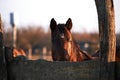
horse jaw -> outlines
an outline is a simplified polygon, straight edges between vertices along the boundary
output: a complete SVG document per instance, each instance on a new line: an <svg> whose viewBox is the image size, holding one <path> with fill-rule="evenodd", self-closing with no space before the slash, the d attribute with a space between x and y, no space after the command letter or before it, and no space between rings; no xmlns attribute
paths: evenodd
<svg viewBox="0 0 120 80"><path fill-rule="evenodd" d="M65 50L66 50L68 55L71 56L72 52L72 46L71 42L67 42L66 44L65 42L64 49Z"/></svg>

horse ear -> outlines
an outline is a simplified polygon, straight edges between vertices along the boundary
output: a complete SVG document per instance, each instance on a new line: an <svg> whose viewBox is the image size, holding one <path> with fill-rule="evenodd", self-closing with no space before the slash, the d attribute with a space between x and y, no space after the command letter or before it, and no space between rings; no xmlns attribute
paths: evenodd
<svg viewBox="0 0 120 80"><path fill-rule="evenodd" d="M69 18L66 23L65 25L69 31L70 29L71 31L72 26L72 22L71 18Z"/></svg>
<svg viewBox="0 0 120 80"><path fill-rule="evenodd" d="M57 24L55 20L53 19L55 18L52 18L50 24L51 31L52 30L54 30Z"/></svg>

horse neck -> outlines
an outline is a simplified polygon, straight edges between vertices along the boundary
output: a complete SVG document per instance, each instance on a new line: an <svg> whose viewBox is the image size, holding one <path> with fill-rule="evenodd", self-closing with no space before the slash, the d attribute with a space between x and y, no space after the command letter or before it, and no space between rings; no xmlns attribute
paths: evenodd
<svg viewBox="0 0 120 80"><path fill-rule="evenodd" d="M74 47L74 48L73 52L77 52L75 54L80 58L81 56L81 59L86 60L87 59L88 60L93 58L86 52L80 49L80 48L79 44L75 41L73 41Z"/></svg>

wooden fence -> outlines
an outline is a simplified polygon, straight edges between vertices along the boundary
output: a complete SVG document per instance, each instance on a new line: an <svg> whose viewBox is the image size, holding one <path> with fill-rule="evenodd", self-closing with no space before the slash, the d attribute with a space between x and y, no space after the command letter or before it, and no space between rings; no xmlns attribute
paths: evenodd
<svg viewBox="0 0 120 80"><path fill-rule="evenodd" d="M9 79L12 80L99 80L99 71L100 73L99 61L93 61L79 62L73 63L75 62L53 62L41 60L37 60L35 61L15 61L9 64Z"/></svg>
<svg viewBox="0 0 120 80"><path fill-rule="evenodd" d="M40 60L42 59L38 60L25 60L24 58L20 57L16 57L12 62L8 62L7 65L6 70L5 70L2 72L0 74L3 74L0 76L1 78L0 80L100 80L100 60L94 60L79 62L68 62L66 61L64 62L55 61L51 62L53 61ZM115 80L120 80L120 62L116 62L116 65L115 70L116 68L115 75L116 73L115 77ZM106 75L106 72L103 72L105 73L101 73L104 75ZM3 69L3 66L2 68L0 64L0 68ZM5 65L4 66L5 68Z"/></svg>
<svg viewBox="0 0 120 80"><path fill-rule="evenodd" d="M100 51L101 53L100 60L95 60L80 62L75 62L77 63L71 62L50 62L42 60L31 61L25 60L21 57L15 59L10 62L8 62L9 58L5 58L5 51L7 55L11 53L11 50L9 53L9 51L7 52L4 48L3 31L1 23L1 17L0 20L0 80L120 80L120 62L115 62L116 45L115 26L114 15L114 11L113 0L95 0L96 5L97 7L99 23L100 42Z"/></svg>
<svg viewBox="0 0 120 80"><path fill-rule="evenodd" d="M24 57L19 57L12 59L11 57L12 52L10 48L9 49L5 48L3 42L4 44L3 33L2 24L0 27L0 80L107 80L106 77L107 76L106 73L111 72L104 69L106 67L101 67L100 64L101 61L99 60L94 60L79 62L60 62L58 61L54 62L42 60L37 60L33 61L29 60L25 60ZM115 64L115 71L113 75L110 76L113 78L115 79L113 80L120 80L120 62L110 62L106 64L108 65ZM103 77L101 79L101 73ZM101 71L101 70L105 70L106 71ZM0 21L1 23L1 19Z"/></svg>

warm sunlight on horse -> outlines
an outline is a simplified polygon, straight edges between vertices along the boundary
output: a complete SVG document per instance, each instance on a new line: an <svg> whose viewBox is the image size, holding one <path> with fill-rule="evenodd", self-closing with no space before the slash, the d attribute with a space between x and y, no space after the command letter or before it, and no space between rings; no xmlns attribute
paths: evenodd
<svg viewBox="0 0 120 80"><path fill-rule="evenodd" d="M51 32L52 46L52 57L54 61L70 61L74 62L88 60L94 59L86 52L81 50L79 46L75 40L73 38L71 33L72 25L72 20L69 18L66 23L67 24L59 24L57 25L56 21L53 19L51 20L50 25Z"/></svg>
<svg viewBox="0 0 120 80"><path fill-rule="evenodd" d="M13 57L22 56L26 56L26 54L23 49L18 49L14 48L13 51Z"/></svg>

